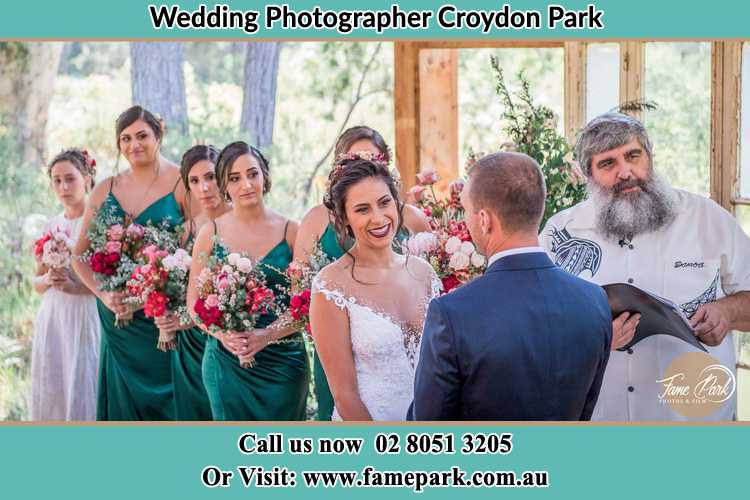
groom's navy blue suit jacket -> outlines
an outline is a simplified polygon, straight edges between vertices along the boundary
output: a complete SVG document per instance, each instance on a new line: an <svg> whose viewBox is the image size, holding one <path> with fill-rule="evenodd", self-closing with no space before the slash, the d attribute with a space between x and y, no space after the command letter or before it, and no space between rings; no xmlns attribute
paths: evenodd
<svg viewBox="0 0 750 500"><path fill-rule="evenodd" d="M554 264L544 252L508 255L493 263L484 275L444 296L432 301L428 310L415 379L415 397L408 417L415 420L589 420L596 403L609 356L612 333L610 308L603 289L567 273Z"/></svg>

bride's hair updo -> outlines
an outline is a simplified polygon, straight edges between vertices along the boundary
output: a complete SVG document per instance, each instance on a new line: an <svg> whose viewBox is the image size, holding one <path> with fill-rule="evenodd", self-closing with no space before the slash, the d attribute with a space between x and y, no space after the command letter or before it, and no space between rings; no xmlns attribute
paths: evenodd
<svg viewBox="0 0 750 500"><path fill-rule="evenodd" d="M341 248L346 248L346 239L355 237L347 222L345 209L348 191L354 185L368 178L377 178L382 180L388 188L393 199L397 206L398 216L398 223L395 234L401 230L403 225L403 210L404 204L400 197L397 178L392 175L381 155L373 156L363 153L352 153L339 159L330 173L328 180L328 187L324 196L323 204L334 217L334 226L338 242Z"/></svg>
<svg viewBox="0 0 750 500"><path fill-rule="evenodd" d="M52 168L58 163L64 161L69 161L80 172L83 177L90 176L90 183L86 186L87 192L95 186L96 166L96 161L90 156L86 150L74 148L69 148L58 153L49 164L47 168L48 177L52 178Z"/></svg>

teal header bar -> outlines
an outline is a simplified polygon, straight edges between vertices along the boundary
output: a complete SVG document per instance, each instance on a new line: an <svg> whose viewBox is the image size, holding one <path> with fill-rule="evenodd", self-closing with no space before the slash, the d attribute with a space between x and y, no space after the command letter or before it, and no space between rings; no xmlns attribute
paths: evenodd
<svg viewBox="0 0 750 500"><path fill-rule="evenodd" d="M595 499L674 498L745 498L747 493L746 475L747 461L740 443L750 442L750 425L699 426L578 426L466 425L444 426L270 425L251 423L246 425L0 426L2 498L55 498L61 495L78 499L191 498L316 498L324 495L328 499L404 498L419 494L423 498L565 498ZM341 473L351 473L352 483L345 486ZM248 486L243 485L243 472L249 480ZM323 485L335 477L331 486Z"/></svg>
<svg viewBox="0 0 750 500"><path fill-rule="evenodd" d="M267 2L230 0L223 2L136 0L115 3L90 0L70 0L63 2L5 2L0 20L0 38L5 39L241 39L377 39L382 38L407 40L424 39L613 39L634 38L657 39L693 39L750 38L750 2L716 0L709 3L693 3L674 0L539 1L535 0L497 1L420 1L371 0L366 2L324 1Z"/></svg>

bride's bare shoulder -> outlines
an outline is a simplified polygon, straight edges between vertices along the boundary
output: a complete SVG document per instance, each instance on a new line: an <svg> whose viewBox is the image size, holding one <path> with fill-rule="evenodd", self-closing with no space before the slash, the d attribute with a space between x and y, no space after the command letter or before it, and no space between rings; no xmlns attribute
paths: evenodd
<svg viewBox="0 0 750 500"><path fill-rule="evenodd" d="M405 265L410 275L418 281L431 281L435 274L431 265L425 260L416 256L410 256L404 260L406 260Z"/></svg>
<svg viewBox="0 0 750 500"><path fill-rule="evenodd" d="M342 257L324 267L324 268L320 270L316 277L319 282L333 283L340 285L346 281L348 265L345 261L345 257Z"/></svg>

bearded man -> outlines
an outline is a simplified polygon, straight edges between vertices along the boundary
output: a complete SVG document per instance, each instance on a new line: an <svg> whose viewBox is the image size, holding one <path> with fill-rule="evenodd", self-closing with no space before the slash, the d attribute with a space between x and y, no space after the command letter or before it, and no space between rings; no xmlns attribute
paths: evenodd
<svg viewBox="0 0 750 500"><path fill-rule="evenodd" d="M542 244L556 264L572 274L598 284L628 283L670 300L679 306L689 319L696 335L707 347L709 353L736 376L736 347L731 330L750 330L750 240L731 214L709 199L671 187L654 172L652 146L644 126L637 119L618 113L607 113L592 120L582 131L576 145L577 158L587 179L589 197L585 201L552 217L541 233ZM651 335L625 351L616 351L632 341L640 316L624 313L613 320L612 352L592 420L625 421L690 420L664 402L664 380L666 367L678 356L696 349L687 343L667 335ZM736 390L733 395L702 420L736 420Z"/></svg>

